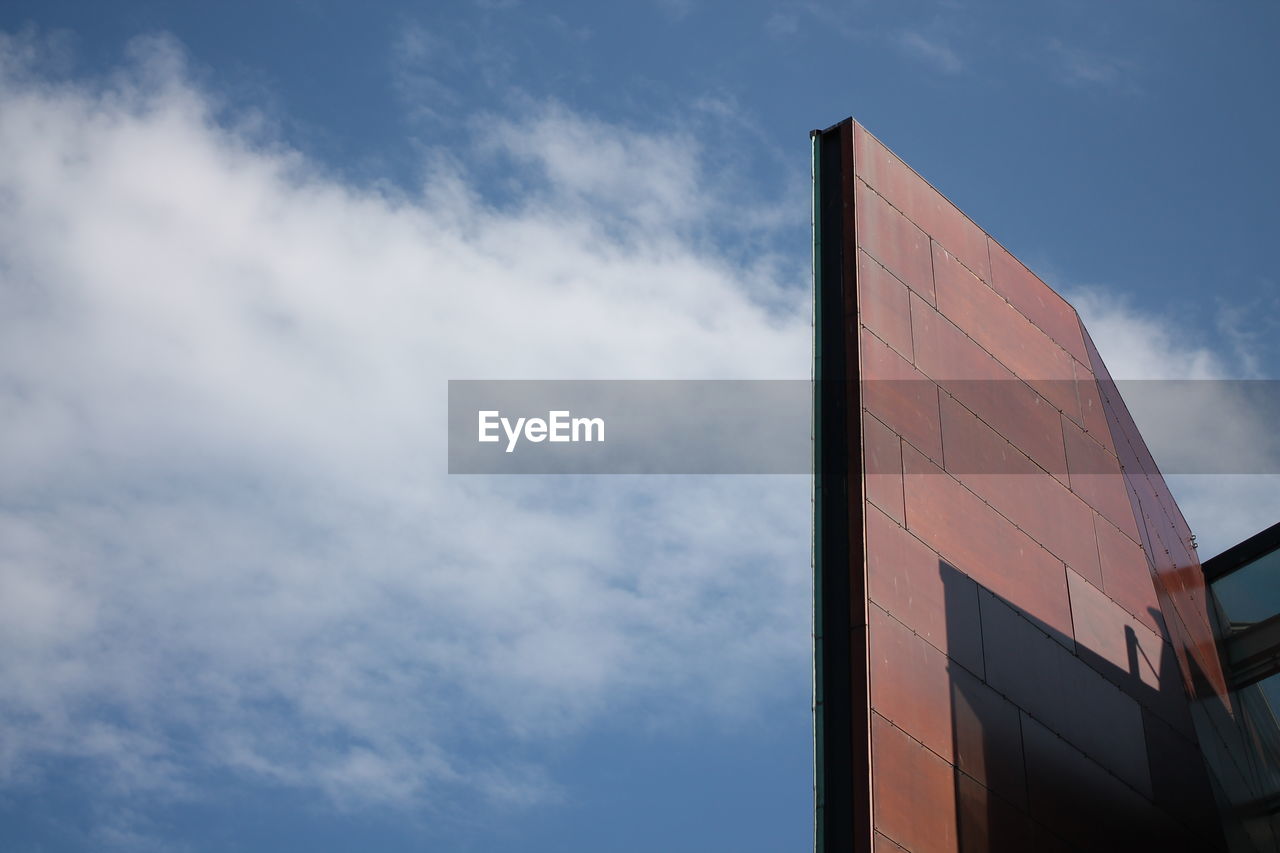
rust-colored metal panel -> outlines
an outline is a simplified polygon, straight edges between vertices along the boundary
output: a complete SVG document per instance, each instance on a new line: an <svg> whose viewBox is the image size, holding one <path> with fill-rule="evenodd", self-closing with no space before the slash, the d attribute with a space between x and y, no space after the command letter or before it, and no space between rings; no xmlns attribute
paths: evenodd
<svg viewBox="0 0 1280 853"><path fill-rule="evenodd" d="M1066 464L1058 410L933 308L917 297L913 297L911 310L917 367L1051 474L1066 478Z"/></svg>
<svg viewBox="0 0 1280 853"><path fill-rule="evenodd" d="M874 841L874 853L911 853L887 837L876 831Z"/></svg>
<svg viewBox="0 0 1280 853"><path fill-rule="evenodd" d="M1164 839L1151 836L1154 807L1136 792L1096 762L1029 715L1023 714L1023 726L1027 763L1028 789L1031 816L1078 851L1162 851Z"/></svg>
<svg viewBox="0 0 1280 853"><path fill-rule="evenodd" d="M951 706L957 768L998 795L1001 799L1022 808L1026 808L1026 780L1019 708L980 679L966 671L954 668L950 670L952 691Z"/></svg>
<svg viewBox="0 0 1280 853"><path fill-rule="evenodd" d="M1091 584L1069 571L1068 584L1071 597L1073 624L1079 657L1147 708L1185 732L1189 732L1190 719L1173 648L1164 639Z"/></svg>
<svg viewBox="0 0 1280 853"><path fill-rule="evenodd" d="M1087 366L1073 359L1073 364L1077 396L1081 410L1081 422L1087 434L1114 455L1114 447L1111 437L1106 415L1103 409L1100 393L1095 376Z"/></svg>
<svg viewBox="0 0 1280 853"><path fill-rule="evenodd" d="M1163 619L1145 554L1140 546L1101 515L1094 517L1096 539L1104 589L1108 596L1157 633L1164 632Z"/></svg>
<svg viewBox="0 0 1280 853"><path fill-rule="evenodd" d="M942 460L941 434L938 416L938 395L936 386L882 341L864 330L861 335L862 401L866 410L932 459Z"/></svg>
<svg viewBox="0 0 1280 853"><path fill-rule="evenodd" d="M877 607L870 607L871 693L873 710L956 768L1013 804L1025 805L1025 777L1018 709L978 678L949 660L947 656Z"/></svg>
<svg viewBox="0 0 1280 853"><path fill-rule="evenodd" d="M1104 767L1141 792L1151 790L1140 705L1053 639L1012 607L986 592L980 595L988 683Z"/></svg>
<svg viewBox="0 0 1280 853"><path fill-rule="evenodd" d="M945 469L985 501L1072 568L1102 587L1102 579L1096 543L1092 536L1080 534L1091 529L1093 510L1064 485L1043 470L995 431L945 393L940 399L940 415L943 440Z"/></svg>
<svg viewBox="0 0 1280 853"><path fill-rule="evenodd" d="M937 554L874 507L868 507L866 518L867 571L870 600L964 667L979 676L984 672L976 584L966 575L941 560Z"/></svg>
<svg viewBox="0 0 1280 853"><path fill-rule="evenodd" d="M919 175L907 166L861 126L855 126L855 163L857 174L861 178L935 240L956 256L978 276L989 281L991 277L986 236L984 232Z"/></svg>
<svg viewBox="0 0 1280 853"><path fill-rule="evenodd" d="M1033 822L1032 826L1033 838L1033 845L1026 849L1033 850L1037 853L1078 853L1067 842L1056 835L1050 830L1038 823ZM994 853L998 848L986 848Z"/></svg>
<svg viewBox="0 0 1280 853"><path fill-rule="evenodd" d="M958 853L954 767L876 713L872 715L872 779L875 825L877 830L914 853Z"/></svg>
<svg viewBox="0 0 1280 853"><path fill-rule="evenodd" d="M895 277L878 262L864 252L858 251L858 309L861 323L908 361L914 360L910 323L909 290L905 284Z"/></svg>
<svg viewBox="0 0 1280 853"><path fill-rule="evenodd" d="M1080 361L1085 362L1088 358L1083 342L1078 318L1071 306L1008 252L992 239L989 243L993 287L1023 314Z"/></svg>
<svg viewBox="0 0 1280 853"><path fill-rule="evenodd" d="M1212 700L1229 709L1232 703L1220 659L1203 574L1191 540L1191 532L1122 399L1086 331L1082 331L1094 373L1100 378L1099 389L1116 451L1123 466L1123 479L1138 538L1143 546L1161 608L1163 623L1167 626L1179 661L1183 681L1194 700ZM1120 530L1129 533L1123 523ZM1135 571L1131 582L1137 583Z"/></svg>
<svg viewBox="0 0 1280 853"><path fill-rule="evenodd" d="M1154 802L1201 837L1212 837L1217 821L1213 797L1206 774L1198 771L1204 764L1194 732L1188 729L1178 730L1150 711L1144 711L1144 725L1150 758Z"/></svg>
<svg viewBox="0 0 1280 853"><path fill-rule="evenodd" d="M900 436L870 414L863 411L863 460L867 500L884 511L900 524L905 524Z"/></svg>
<svg viewBox="0 0 1280 853"><path fill-rule="evenodd" d="M1139 534L1118 461L1101 445L1096 442L1082 429L1068 420L1062 420L1062 432L1065 442L1069 479L1072 490L1127 535L1136 541Z"/></svg>
<svg viewBox="0 0 1280 853"><path fill-rule="evenodd" d="M952 687L948 657L874 604L869 609L869 631L871 654L871 703L873 710L947 761L955 763L955 750L951 703Z"/></svg>
<svg viewBox="0 0 1280 853"><path fill-rule="evenodd" d="M1164 652L1162 638L1137 620L1099 589L1070 570L1068 580L1073 622L1073 632L1079 645L1088 651L1080 656L1087 661L1096 659L1099 671L1121 686L1136 692L1143 688L1158 689Z"/></svg>
<svg viewBox="0 0 1280 853"><path fill-rule="evenodd" d="M856 186L855 211L857 217L858 245L914 291L934 302L931 253L928 236L875 192L859 181Z"/></svg>
<svg viewBox="0 0 1280 853"><path fill-rule="evenodd" d="M966 775L962 774L957 777L958 818L960 825L960 848L964 851L1027 851L1038 850L1035 844L1035 827L1028 814Z"/></svg>
<svg viewBox="0 0 1280 853"><path fill-rule="evenodd" d="M1028 320L985 282L975 276L940 245L935 242L933 249L935 288L938 311L979 344L1014 374L1028 383L1055 406L1078 422L1082 420L1075 384L1075 373L1069 353Z"/></svg>
<svg viewBox="0 0 1280 853"><path fill-rule="evenodd" d="M908 445L904 450L904 487L908 529L972 579L1030 612L1069 641L1071 628L1064 564L1009 521Z"/></svg>

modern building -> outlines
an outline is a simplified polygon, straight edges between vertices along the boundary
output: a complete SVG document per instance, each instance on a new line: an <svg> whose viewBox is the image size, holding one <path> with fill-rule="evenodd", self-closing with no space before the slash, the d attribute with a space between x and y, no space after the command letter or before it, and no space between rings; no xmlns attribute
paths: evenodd
<svg viewBox="0 0 1280 853"><path fill-rule="evenodd" d="M1280 525L1201 566L1190 531L1075 309L861 126L850 119L813 135L815 206L815 636L816 846L819 851L950 853L954 851L1277 851L1280 740L1267 695L1280 700Z"/></svg>

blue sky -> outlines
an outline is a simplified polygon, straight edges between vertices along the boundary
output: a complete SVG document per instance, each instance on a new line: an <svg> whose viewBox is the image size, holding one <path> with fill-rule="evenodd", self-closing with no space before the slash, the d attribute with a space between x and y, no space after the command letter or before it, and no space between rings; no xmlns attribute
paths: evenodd
<svg viewBox="0 0 1280 853"><path fill-rule="evenodd" d="M689 0L613 4L63 3L10 0L0 11L0 529L0 844L5 850L782 851L809 845L808 482L803 478L448 478L443 467L443 387L448 378L805 378L809 370L808 130L854 115L1079 307L1117 376L1274 378L1280 370L1275 260L1280 12L1268 2L715 4ZM1275 477L1178 477L1173 485L1207 553L1280 518ZM1247 435L1251 412L1223 407Z"/></svg>

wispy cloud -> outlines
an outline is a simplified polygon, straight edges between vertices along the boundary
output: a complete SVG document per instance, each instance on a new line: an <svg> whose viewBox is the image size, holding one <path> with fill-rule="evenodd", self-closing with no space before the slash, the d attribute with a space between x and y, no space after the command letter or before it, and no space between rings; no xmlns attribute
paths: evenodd
<svg viewBox="0 0 1280 853"><path fill-rule="evenodd" d="M799 29L799 21L797 15L793 12L774 11L765 21L764 28L769 35L776 37L787 37L795 35Z"/></svg>
<svg viewBox="0 0 1280 853"><path fill-rule="evenodd" d="M189 778L209 768L320 793L337 802L427 805L455 798L520 804L564 794L521 745L580 732L610 713L651 727L680 714L722 720L749 713L807 667L808 480L454 479L444 473L445 384L450 377L805 377L809 352L808 290L748 250L726 258L695 235L709 195L698 145L678 135L625 131L544 103L489 127L488 155L508 162L520 191L485 203L468 168L440 160L417 195L339 184L280 143L264 147L219 124L181 67L181 50L166 40L139 43L138 64L107 79L57 84L42 74L29 42L0 42L0 394L0 785L35 784L45 757L82 759L116 782L104 797L195 795Z"/></svg>
<svg viewBox="0 0 1280 853"><path fill-rule="evenodd" d="M909 55L947 74L957 74L965 69L965 64L957 52L939 37L927 35L917 30L907 30L898 34L896 41L900 49Z"/></svg>
<svg viewBox="0 0 1280 853"><path fill-rule="evenodd" d="M1233 363L1231 352L1216 351L1202 345L1189 345L1187 338L1177 332L1182 326L1175 318L1137 309L1131 301L1115 295L1114 291L1098 287L1077 287L1070 290L1070 296L1114 377L1118 379L1144 380L1151 379L1223 379L1240 377L1240 367Z"/></svg>
<svg viewBox="0 0 1280 853"><path fill-rule="evenodd" d="M1203 459L1236 464L1224 465L1224 470L1250 470L1238 460L1254 460L1253 471L1280 471L1280 446L1275 439L1274 412L1269 403L1243 393L1239 383L1211 381L1258 377L1251 364L1238 358L1233 348L1212 349L1187 338L1184 319L1137 309L1129 302L1096 287L1071 289L1068 294L1080 313L1112 375L1117 379L1138 380L1200 379L1190 395L1178 395L1156 383L1131 385L1127 402L1158 463L1170 468ZM1174 474L1166 477L1200 543L1202 557L1208 557L1280 519L1280 474L1258 473L1254 474Z"/></svg>
<svg viewBox="0 0 1280 853"><path fill-rule="evenodd" d="M470 87L478 84L490 91L507 89L511 78L510 69L513 59L502 47L481 33L460 27L446 39L419 23L405 22L388 53L388 68L392 82L409 118L432 125L450 125L469 112L463 81ZM562 34L568 32L557 27Z"/></svg>
<svg viewBox="0 0 1280 853"><path fill-rule="evenodd" d="M1136 79L1137 63L1129 58L1118 57L1066 44L1058 38L1049 39L1045 56L1049 59L1053 73L1067 84L1086 86L1099 86L1134 93L1141 91Z"/></svg>

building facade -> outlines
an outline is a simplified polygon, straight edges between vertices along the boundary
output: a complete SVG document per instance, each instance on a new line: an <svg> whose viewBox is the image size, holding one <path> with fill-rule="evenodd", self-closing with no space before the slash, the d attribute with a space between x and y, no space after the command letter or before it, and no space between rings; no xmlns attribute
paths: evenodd
<svg viewBox="0 0 1280 853"><path fill-rule="evenodd" d="M1229 769L1244 754L1267 764L1241 713L1239 688L1224 657L1222 616L1197 557L1193 537L1091 340L1071 306L855 121L813 133L815 205L815 640L816 844L818 851L1169 851L1276 850L1274 836L1231 809L1235 799L1266 809L1266 780Z"/></svg>

